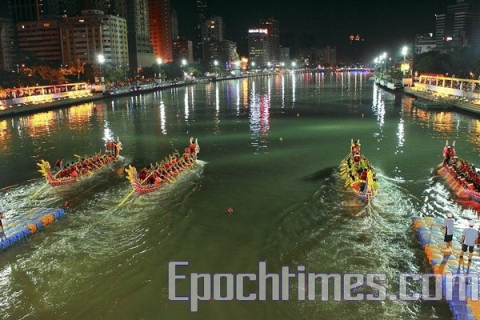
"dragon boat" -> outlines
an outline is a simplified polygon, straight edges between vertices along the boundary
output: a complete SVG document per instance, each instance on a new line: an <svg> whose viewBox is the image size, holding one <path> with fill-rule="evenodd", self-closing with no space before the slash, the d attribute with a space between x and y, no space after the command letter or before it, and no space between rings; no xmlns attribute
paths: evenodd
<svg viewBox="0 0 480 320"><path fill-rule="evenodd" d="M350 187L354 194L363 201L368 203L378 192L378 187L376 174L368 159L361 154L360 149L360 140L355 141L351 140L351 151L341 162L339 168L340 177L345 181L345 186Z"/></svg>
<svg viewBox="0 0 480 320"><path fill-rule="evenodd" d="M138 174L136 168L130 165L126 170L127 177L134 191L137 195L141 195L153 192L160 189L166 184L175 182L180 174L196 166L197 155L200 151L200 149L197 138L194 143L191 137L189 145L181 156L177 151L165 158L161 163L157 163L149 168L143 168Z"/></svg>
<svg viewBox="0 0 480 320"><path fill-rule="evenodd" d="M123 148L118 136L116 141L106 141L106 149L104 153L98 153L88 157L82 158L81 156L75 155L78 161L62 166L63 158L59 159L55 164L55 170L57 167L59 171L53 172L50 163L42 159L37 165L41 168L39 171L46 179L47 183L53 187L68 186L92 176L120 159L120 152Z"/></svg>
<svg viewBox="0 0 480 320"><path fill-rule="evenodd" d="M456 155L455 144L455 140L450 146L447 139L443 152L444 160L437 167L433 173L441 176L449 187L456 195L459 198L470 200L480 203L480 176L474 166L466 160L460 158Z"/></svg>

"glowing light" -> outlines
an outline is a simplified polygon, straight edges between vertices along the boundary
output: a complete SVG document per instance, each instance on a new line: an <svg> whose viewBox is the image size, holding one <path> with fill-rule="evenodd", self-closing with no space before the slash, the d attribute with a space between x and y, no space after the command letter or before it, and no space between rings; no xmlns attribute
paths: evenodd
<svg viewBox="0 0 480 320"><path fill-rule="evenodd" d="M97 57L97 61L101 64L103 64L105 61L105 56L103 54L99 54Z"/></svg>
<svg viewBox="0 0 480 320"><path fill-rule="evenodd" d="M268 29L249 29L249 31L247 32L252 33L259 33L268 34Z"/></svg>

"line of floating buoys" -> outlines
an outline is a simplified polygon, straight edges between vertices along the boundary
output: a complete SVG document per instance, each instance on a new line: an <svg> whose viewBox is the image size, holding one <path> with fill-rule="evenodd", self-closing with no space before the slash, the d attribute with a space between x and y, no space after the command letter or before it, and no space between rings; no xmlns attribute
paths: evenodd
<svg viewBox="0 0 480 320"><path fill-rule="evenodd" d="M0 251L9 247L16 243L20 240L34 233L57 220L65 214L65 210L53 208L34 208L22 214L4 220L4 232L0 236Z"/></svg>
<svg viewBox="0 0 480 320"><path fill-rule="evenodd" d="M472 258L472 262L468 266L468 253L466 253L464 259L460 260L457 258L461 253L461 245L459 240L463 231L454 227L454 238L456 234L456 237L452 243L452 248L448 249L444 241L444 232L442 228L444 221L442 217L413 217L413 227L416 231L426 255L434 273L442 278L442 288L443 298L447 297L447 280L452 281L451 299L446 299L454 319L480 320L480 301L478 295L478 291L472 289L473 281L478 281L480 266L480 257L476 253ZM469 275L474 276L471 281L465 283L466 292L465 294L467 299L463 299L459 294L459 281L452 280L449 276L454 276L456 275ZM478 297L472 297L474 293ZM480 281L478 285L480 288Z"/></svg>

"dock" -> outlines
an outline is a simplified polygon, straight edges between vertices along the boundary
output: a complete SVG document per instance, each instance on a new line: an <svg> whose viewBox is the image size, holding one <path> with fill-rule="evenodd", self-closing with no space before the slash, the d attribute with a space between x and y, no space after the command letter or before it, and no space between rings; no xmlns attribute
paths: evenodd
<svg viewBox="0 0 480 320"><path fill-rule="evenodd" d="M12 217L7 217L3 219L3 227L4 231L0 233L0 252L1 252L40 230L57 220L61 217L65 215L65 210L56 208L33 208L25 212L17 214Z"/></svg>
<svg viewBox="0 0 480 320"><path fill-rule="evenodd" d="M444 240L444 231L442 227L444 219L440 217L412 217L413 227L419 238L429 263L434 273L437 276L438 286L441 282L442 292L442 300L447 302L452 313L454 319L480 319L480 311L479 290L477 290L480 286L479 272L480 268L480 255L475 251L470 264L468 261L468 252L462 259L458 259L461 254L461 246L460 242L462 231L458 227L454 227L454 238L452 242L452 249L447 249Z"/></svg>
<svg viewBox="0 0 480 320"><path fill-rule="evenodd" d="M450 107L448 104L438 101L422 99L416 99L411 103L415 106L422 109L427 110L436 110L445 111L450 109Z"/></svg>

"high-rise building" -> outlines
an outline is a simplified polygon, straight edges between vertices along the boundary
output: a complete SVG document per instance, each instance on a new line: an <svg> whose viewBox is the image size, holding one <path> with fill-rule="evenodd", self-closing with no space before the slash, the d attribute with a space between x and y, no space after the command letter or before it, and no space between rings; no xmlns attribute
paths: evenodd
<svg viewBox="0 0 480 320"><path fill-rule="evenodd" d="M214 16L204 22L202 29L202 38L203 42L219 41L223 41L224 33L224 26L222 17Z"/></svg>
<svg viewBox="0 0 480 320"><path fill-rule="evenodd" d="M193 62L193 46L192 41L180 38L179 38L173 41L173 60L176 61L181 61L182 59L186 59L189 63Z"/></svg>
<svg viewBox="0 0 480 320"><path fill-rule="evenodd" d="M11 0L11 4L12 18L14 23L31 21L35 21L39 20L40 16L40 0Z"/></svg>
<svg viewBox="0 0 480 320"><path fill-rule="evenodd" d="M83 9L86 10L99 10L103 11L106 15L115 15L117 14L116 9L116 3L121 3L121 1L109 0L74 0L81 4L83 1Z"/></svg>
<svg viewBox="0 0 480 320"><path fill-rule="evenodd" d="M59 24L59 20L43 20L39 21L33 21L21 22L17 24L18 44L19 50L33 54L36 58L42 61L48 62L59 67L62 63L62 57L60 41Z"/></svg>
<svg viewBox="0 0 480 320"><path fill-rule="evenodd" d="M286 47L280 47L279 50L279 58L278 62L280 63L284 62L283 63L290 61L290 48Z"/></svg>
<svg viewBox="0 0 480 320"><path fill-rule="evenodd" d="M353 65L358 64L363 64L364 60L364 39L358 34L356 35L352 34L349 36L348 55L348 60L349 64Z"/></svg>
<svg viewBox="0 0 480 320"><path fill-rule="evenodd" d="M63 64L70 64L78 59L83 62L93 64L97 64L100 53L104 57L105 63L125 68L128 63L128 51L127 30L126 19L111 15L105 15L101 10L84 10L81 17L76 17L64 18L60 24L60 29Z"/></svg>
<svg viewBox="0 0 480 320"><path fill-rule="evenodd" d="M150 18L149 16L150 32L150 42L153 48L154 53L157 57L162 58L164 62L171 62L173 58L172 51L172 23L170 5L170 0L149 0L149 10Z"/></svg>
<svg viewBox="0 0 480 320"><path fill-rule="evenodd" d="M443 48L444 43L446 39L445 38L445 19L446 15L444 14L436 14L435 17L435 37L436 47L439 48ZM451 42L451 36L450 38L449 42L450 40Z"/></svg>
<svg viewBox="0 0 480 320"><path fill-rule="evenodd" d="M436 45L436 40L432 33L425 33L427 34L416 35L415 40L415 54L421 54L435 49Z"/></svg>
<svg viewBox="0 0 480 320"><path fill-rule="evenodd" d="M455 4L447 6L447 14L436 14L436 32L435 36L436 42L436 46L438 49L462 46L472 46L476 47L480 46L480 2L473 0L457 0Z"/></svg>
<svg viewBox="0 0 480 320"><path fill-rule="evenodd" d="M196 32L196 38L194 44L195 48L194 49L194 58L200 60L203 58L203 48L202 29L205 21L206 21L208 14L208 9L207 0L196 0L196 9L197 15L196 28L195 26Z"/></svg>
<svg viewBox="0 0 480 320"><path fill-rule="evenodd" d="M480 3L476 0L457 0L456 4L451 5L447 7L446 32L452 35L452 45L457 46L476 46L480 45Z"/></svg>
<svg viewBox="0 0 480 320"><path fill-rule="evenodd" d="M172 10L171 14L172 24L172 40L176 40L179 36L178 27L178 17L176 11L177 10Z"/></svg>
<svg viewBox="0 0 480 320"><path fill-rule="evenodd" d="M322 62L323 66L330 66L334 67L337 65L336 56L336 47L333 47L327 46L323 48L322 49Z"/></svg>
<svg viewBox="0 0 480 320"><path fill-rule="evenodd" d="M248 29L248 51L249 59L250 63L254 63L256 67L262 67L267 66L270 61L270 46L267 29L256 28L254 29Z"/></svg>
<svg viewBox="0 0 480 320"><path fill-rule="evenodd" d="M131 75L136 75L144 67L150 66L156 63L156 57L150 42L150 28L149 21L148 0L124 0L116 2L116 11L119 16L125 18L127 22L129 57L129 67Z"/></svg>
<svg viewBox="0 0 480 320"><path fill-rule="evenodd" d="M272 62L278 62L279 60L280 39L279 34L280 34L279 27L279 22L273 18L269 18L265 19L259 19L259 28L268 30L268 35L270 50L270 55L269 60Z"/></svg>
<svg viewBox="0 0 480 320"><path fill-rule="evenodd" d="M10 71L14 70L16 51L15 28L12 19L0 18L0 70Z"/></svg>

